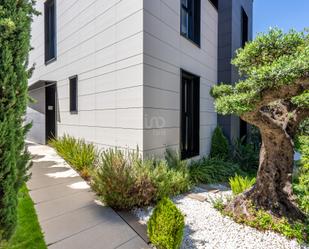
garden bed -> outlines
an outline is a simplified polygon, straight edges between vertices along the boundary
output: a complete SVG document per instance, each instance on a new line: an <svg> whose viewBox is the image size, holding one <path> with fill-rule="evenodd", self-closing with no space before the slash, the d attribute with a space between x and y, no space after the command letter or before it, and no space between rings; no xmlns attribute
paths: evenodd
<svg viewBox="0 0 309 249"><path fill-rule="evenodd" d="M218 198L231 196L231 191L226 189L226 187L222 185L217 185L219 192L214 190L207 190L204 188L195 187L192 194L180 195L172 199L176 205L182 212L185 216L185 229L182 247L184 249L231 248L278 249L308 249L308 246L302 246L295 240L289 240L282 235L269 231L259 231L248 226L239 224L235 222L230 218L223 215L213 207L213 201ZM141 224L146 224L152 211L152 207L151 207L132 210L133 212L139 219Z"/></svg>

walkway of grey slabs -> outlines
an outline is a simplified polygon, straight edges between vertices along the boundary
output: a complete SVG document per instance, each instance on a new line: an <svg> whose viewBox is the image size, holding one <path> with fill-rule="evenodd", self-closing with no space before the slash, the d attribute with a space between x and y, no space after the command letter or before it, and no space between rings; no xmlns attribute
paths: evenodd
<svg viewBox="0 0 309 249"><path fill-rule="evenodd" d="M132 230L130 226L126 223L110 208L103 205L98 201L86 182L72 169L68 165L63 159L59 157L53 149L47 146L28 143L28 148L33 156L32 176L28 184L31 196L34 201L40 224L44 233L46 243L49 249L139 249L149 248L147 244Z"/></svg>

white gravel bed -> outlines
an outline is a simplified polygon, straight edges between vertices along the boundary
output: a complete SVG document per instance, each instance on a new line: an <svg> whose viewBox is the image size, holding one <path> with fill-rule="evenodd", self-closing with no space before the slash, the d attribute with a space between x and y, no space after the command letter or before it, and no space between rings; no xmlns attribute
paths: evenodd
<svg viewBox="0 0 309 249"><path fill-rule="evenodd" d="M185 216L185 224L186 224L182 249L265 249L309 249L309 247L299 245L296 240L289 240L283 236L270 231L263 232L247 226L236 223L230 218L222 216L221 213L214 209L212 203L208 201L203 202L189 198L188 196L182 195L172 199ZM152 211L152 206L144 209L135 209L133 212L143 224L147 223ZM221 196L227 196L231 195L231 191L226 191L215 194L211 193L199 188L195 188L194 192L197 192L201 195L206 196L210 199L215 199Z"/></svg>

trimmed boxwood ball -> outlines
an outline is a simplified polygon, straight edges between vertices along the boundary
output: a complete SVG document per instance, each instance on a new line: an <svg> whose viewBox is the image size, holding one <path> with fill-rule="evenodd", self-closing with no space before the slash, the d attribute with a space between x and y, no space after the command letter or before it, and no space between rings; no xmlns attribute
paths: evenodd
<svg viewBox="0 0 309 249"><path fill-rule="evenodd" d="M154 245L159 249L179 249L182 243L184 227L185 226L183 214L179 211L173 202L168 198L163 198L157 205L154 210L152 215L149 220L147 226L148 224L147 230L150 241Z"/></svg>

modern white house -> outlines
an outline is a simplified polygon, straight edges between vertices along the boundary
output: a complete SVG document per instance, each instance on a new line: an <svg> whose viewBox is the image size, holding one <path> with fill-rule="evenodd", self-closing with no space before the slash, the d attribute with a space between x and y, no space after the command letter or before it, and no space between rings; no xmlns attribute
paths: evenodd
<svg viewBox="0 0 309 249"><path fill-rule="evenodd" d="M234 70L229 62L235 50L251 37L252 0L69 0L37 1L36 7L41 13L33 22L31 44L33 48L30 54L29 65L35 65L35 69L29 83L30 96L37 101L29 105L27 113L27 121L34 123L27 139L44 144L51 137L57 137L67 134L95 144L100 148L116 147L134 149L138 146L143 155L162 155L166 148L180 150L183 158L205 155L209 152L212 132L219 122L230 136L232 122L227 118L218 118L214 108L213 100L209 93L212 86L222 80L235 81ZM240 125L238 120L238 128L232 128L238 133Z"/></svg>

